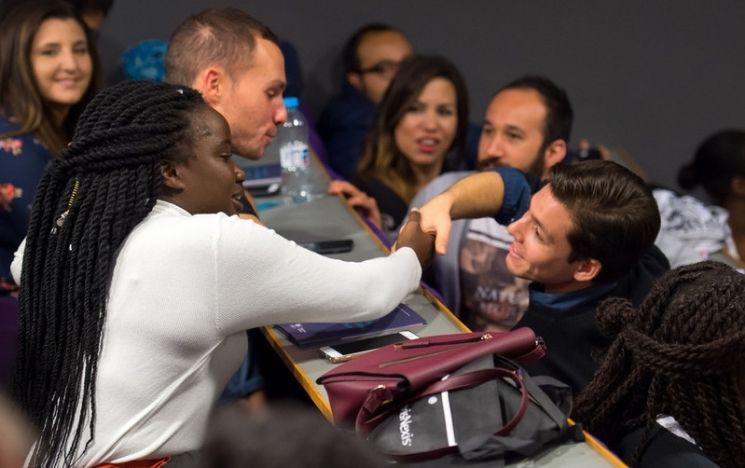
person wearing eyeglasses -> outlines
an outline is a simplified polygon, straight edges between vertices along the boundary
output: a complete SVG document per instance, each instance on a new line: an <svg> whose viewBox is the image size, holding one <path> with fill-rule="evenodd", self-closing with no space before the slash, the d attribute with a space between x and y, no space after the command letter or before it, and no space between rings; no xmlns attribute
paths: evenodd
<svg viewBox="0 0 745 468"><path fill-rule="evenodd" d="M329 163L336 172L349 180L354 175L367 134L373 123L375 107L381 100L402 61L414 53L412 45L402 32L386 24L375 23L364 25L353 33L344 46L342 56L344 71L344 79L340 93L332 98L323 112L317 124L317 129L327 149Z"/></svg>

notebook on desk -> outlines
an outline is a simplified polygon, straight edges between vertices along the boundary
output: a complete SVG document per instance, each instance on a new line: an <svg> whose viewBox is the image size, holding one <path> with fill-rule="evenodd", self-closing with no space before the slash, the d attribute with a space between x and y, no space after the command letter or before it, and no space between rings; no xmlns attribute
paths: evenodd
<svg viewBox="0 0 745 468"><path fill-rule="evenodd" d="M282 181L281 174L281 166L277 163L275 164L266 164L242 166L242 168L245 172L246 178L243 182L243 187L250 191L255 196L265 196L274 195L278 193Z"/></svg>
<svg viewBox="0 0 745 468"><path fill-rule="evenodd" d="M418 314L408 306L400 303L393 311L381 318L371 321L344 323L291 323L274 326L289 338L293 343L299 346L308 346L322 344L330 344L348 340L366 338L390 334L403 330L411 330L425 325L426 321Z"/></svg>

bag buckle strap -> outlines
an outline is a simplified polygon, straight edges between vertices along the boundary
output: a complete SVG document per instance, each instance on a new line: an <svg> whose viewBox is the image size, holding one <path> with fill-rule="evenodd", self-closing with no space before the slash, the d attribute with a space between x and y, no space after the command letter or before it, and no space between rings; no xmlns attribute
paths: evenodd
<svg viewBox="0 0 745 468"><path fill-rule="evenodd" d="M370 390L366 399L363 404L362 408L366 411L371 414L375 413L380 407L393 401L394 396L390 389L383 385L378 385Z"/></svg>

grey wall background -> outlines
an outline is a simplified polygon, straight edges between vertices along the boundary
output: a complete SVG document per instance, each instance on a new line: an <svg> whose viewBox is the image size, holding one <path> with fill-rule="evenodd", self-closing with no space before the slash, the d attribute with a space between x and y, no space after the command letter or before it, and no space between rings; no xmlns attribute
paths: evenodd
<svg viewBox="0 0 745 468"><path fill-rule="evenodd" d="M281 37L292 42L300 55L305 83L304 99L318 115L326 99L336 90L339 80L332 68L344 41L359 25L377 20L398 26L409 36L418 52L442 54L454 61L465 75L471 95L472 120L481 121L485 107L494 91L508 81L528 72L545 74L567 89L576 113L572 144L581 136L613 147L622 146L636 158L656 181L673 185L677 167L689 159L698 143L709 134L724 127L745 127L745 2L739 0L605 1L399 0L356 1L352 0L269 0L213 2L206 0L117 0L101 32L101 47L108 76L115 74L120 53L128 46L146 38L166 38L187 15L210 6L233 5L244 9L270 26Z"/></svg>

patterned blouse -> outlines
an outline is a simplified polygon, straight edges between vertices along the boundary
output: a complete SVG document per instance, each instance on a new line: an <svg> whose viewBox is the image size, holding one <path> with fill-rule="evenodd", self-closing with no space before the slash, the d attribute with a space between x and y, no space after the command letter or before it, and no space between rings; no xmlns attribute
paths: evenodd
<svg viewBox="0 0 745 468"><path fill-rule="evenodd" d="M29 133L8 137L3 135L17 127L0 113L0 296L4 290L11 288L9 267L16 249L26 234L32 204L36 189L47 163L53 158L52 153L41 144L33 134Z"/></svg>

